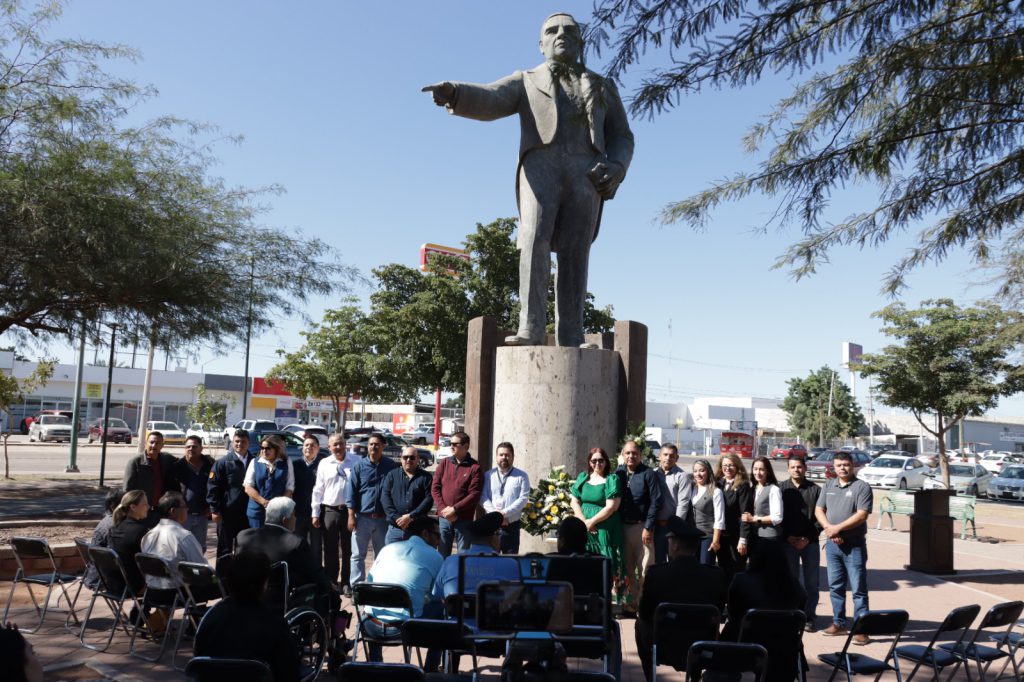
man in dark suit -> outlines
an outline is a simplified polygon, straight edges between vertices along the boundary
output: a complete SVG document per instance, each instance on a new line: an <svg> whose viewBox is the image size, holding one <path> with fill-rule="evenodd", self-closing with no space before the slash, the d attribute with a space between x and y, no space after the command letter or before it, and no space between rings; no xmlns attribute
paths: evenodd
<svg viewBox="0 0 1024 682"><path fill-rule="evenodd" d="M542 26L539 46L546 63L486 85L445 81L422 89L432 94L434 102L458 116L487 121L518 114L522 128L516 188L521 220L517 240L520 253L519 285L521 308L517 334L506 338L506 345L543 345L545 339L546 305L552 251L557 254L556 303L556 336L559 347L583 345L583 317L590 247L598 232L604 201L612 199L625 176L633 154L634 140L622 102L613 82L585 68L581 62L583 46L581 28L570 14L559 13L549 16Z"/></svg>
<svg viewBox="0 0 1024 682"><path fill-rule="evenodd" d="M164 437L162 433L154 431L149 433L144 453L130 459L125 468L122 487L124 491L139 490L144 491L150 504L150 525L156 525L160 517L157 506L159 500L165 492L180 492L181 488L177 476L177 458L167 453L163 453Z"/></svg>
<svg viewBox="0 0 1024 682"><path fill-rule="evenodd" d="M667 520L669 563L651 565L648 569L639 605L638 617L635 626L635 634L637 649L646 679L650 680L653 639L653 623L655 608L662 603L705 604L715 605L721 612L724 607L727 588L723 572L719 567L700 564L698 559L700 543L705 534L674 515Z"/></svg>
<svg viewBox="0 0 1024 682"><path fill-rule="evenodd" d="M238 535L238 551L258 551L267 555L272 564L283 561L288 565L289 588L293 589L305 585L316 585L320 594L328 594L331 590L330 582L315 560L312 550L307 540L293 532L295 525L295 501L283 496L270 500L266 508L265 525L259 528L249 528Z"/></svg>

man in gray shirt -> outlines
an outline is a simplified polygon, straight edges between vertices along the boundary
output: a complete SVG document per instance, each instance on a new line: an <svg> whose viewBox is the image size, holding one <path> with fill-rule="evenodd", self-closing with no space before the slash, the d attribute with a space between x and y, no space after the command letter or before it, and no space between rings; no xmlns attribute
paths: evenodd
<svg viewBox="0 0 1024 682"><path fill-rule="evenodd" d="M826 538L825 549L830 596L833 613L833 623L822 632L831 636L847 635L848 631L846 613L846 591L848 582L853 595L855 619L868 610L866 522L873 508L873 492L868 484L855 477L851 454L839 451L832 460L837 478L827 482L816 503L815 515ZM855 635L854 644L863 645L871 642L866 635Z"/></svg>
<svg viewBox="0 0 1024 682"><path fill-rule="evenodd" d="M674 444L667 443L662 446L659 455L659 467L655 470L661 489L661 505L658 511L654 537L655 563L665 563L668 559L668 519L675 516L689 523L692 476L677 466L678 450Z"/></svg>

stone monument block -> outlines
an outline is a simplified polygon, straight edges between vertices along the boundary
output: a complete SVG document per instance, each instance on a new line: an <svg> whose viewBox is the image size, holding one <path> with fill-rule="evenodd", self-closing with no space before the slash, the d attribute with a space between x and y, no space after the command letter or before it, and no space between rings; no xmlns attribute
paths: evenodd
<svg viewBox="0 0 1024 682"><path fill-rule="evenodd" d="M592 447L602 447L614 458L617 441L621 364L617 351L554 346L497 347L495 358L492 443L496 444L506 440L515 444L516 466L527 472L533 483L546 476L554 466L563 466L572 478L586 468L586 455ZM550 550L543 540L523 533L521 552Z"/></svg>

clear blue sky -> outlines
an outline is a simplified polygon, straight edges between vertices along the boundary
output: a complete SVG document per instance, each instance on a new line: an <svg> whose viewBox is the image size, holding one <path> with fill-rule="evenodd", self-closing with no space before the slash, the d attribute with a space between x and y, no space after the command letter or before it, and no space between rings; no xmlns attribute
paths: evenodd
<svg viewBox="0 0 1024 682"><path fill-rule="evenodd" d="M517 214L513 193L519 124L514 118L486 124L448 116L419 87L444 79L487 82L542 61L537 46L540 23L552 11L565 10L586 22L592 6L590 0L559 2L303 2L77 0L68 7L55 32L130 45L143 52L140 63L112 65L111 70L156 87L160 94L132 114L140 119L166 113L213 124L246 138L241 146L221 146L216 172L233 185L281 184L288 193L270 199L266 222L320 237L338 248L344 261L365 271L389 261L415 265L422 242L456 245L477 223ZM638 320L650 326L649 400L680 401L696 394L783 396L786 379L826 364L839 368L842 341L859 342L869 351L885 343L871 314L889 301L878 293L882 275L912 241L894 241L881 250L837 250L821 273L798 283L770 266L798 231L755 234L773 204L755 199L720 209L705 233L653 222L661 207L757 161L743 152L739 137L790 87L784 78L770 78L754 89L705 93L683 101L677 109L652 121L632 120L637 142L632 168L616 199L606 206L601 233L591 252L590 287L600 305L612 304L617 318ZM972 285L975 271L967 258L958 253L948 263L913 274L904 301L943 296L967 303L986 294ZM283 320L278 329L254 341L252 370L258 375L275 362L274 349L298 347L299 320ZM835 196L833 219L841 219L872 198L872 187L856 187ZM203 352L207 372L242 373L241 348L219 358ZM1006 400L997 414L1024 416L1024 401ZM307 312L315 319L336 302L318 299ZM601 59L591 59L590 67L601 70ZM627 93L640 71L629 75Z"/></svg>

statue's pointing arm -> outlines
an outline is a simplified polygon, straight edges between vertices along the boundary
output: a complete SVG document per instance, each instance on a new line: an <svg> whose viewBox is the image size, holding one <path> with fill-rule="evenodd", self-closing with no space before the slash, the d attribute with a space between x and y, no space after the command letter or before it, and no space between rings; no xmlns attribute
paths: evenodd
<svg viewBox="0 0 1024 682"><path fill-rule="evenodd" d="M509 76L489 84L462 83L445 81L434 85L423 87L422 92L431 92L435 104L446 107L450 113L464 117L485 121L494 120L512 115L518 112L524 93L522 73L517 72Z"/></svg>

